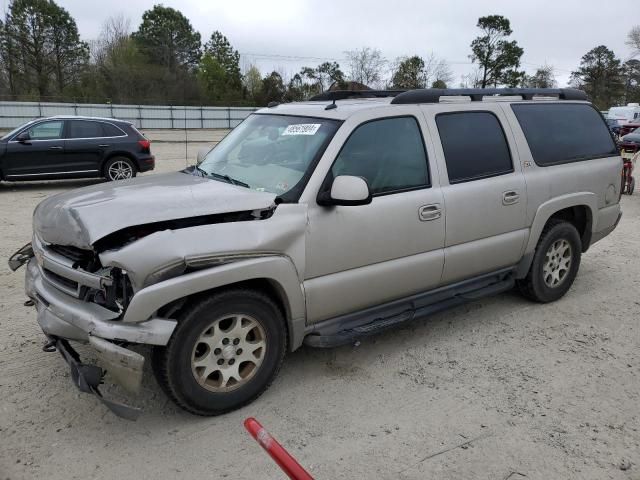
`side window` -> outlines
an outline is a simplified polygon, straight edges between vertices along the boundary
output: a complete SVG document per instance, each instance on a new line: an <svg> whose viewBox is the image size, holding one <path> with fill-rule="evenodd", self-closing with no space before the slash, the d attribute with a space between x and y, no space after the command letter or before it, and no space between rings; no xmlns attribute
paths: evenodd
<svg viewBox="0 0 640 480"><path fill-rule="evenodd" d="M440 114L435 117L444 153L449 180L451 184L459 183L509 173L513 171L511 156L504 132L496 116L488 112L458 112Z"/></svg>
<svg viewBox="0 0 640 480"><path fill-rule="evenodd" d="M104 136L102 128L102 124L99 122L78 120L74 120L69 122L69 132L67 138L81 138L91 138L102 137Z"/></svg>
<svg viewBox="0 0 640 480"><path fill-rule="evenodd" d="M44 122L36 125L28 129L29 135L31 139L36 140L49 140L58 139L62 138L63 121L51 121L49 122Z"/></svg>
<svg viewBox="0 0 640 480"><path fill-rule="evenodd" d="M117 127L109 123L103 123L102 126L105 138L106 137L114 137L121 136L125 135L125 133Z"/></svg>
<svg viewBox="0 0 640 480"><path fill-rule="evenodd" d="M394 117L368 122L356 128L342 148L332 167L331 172L334 178L340 175L353 175L365 178L369 183L372 193L376 194L428 186L429 180L426 154L418 123L414 117Z"/></svg>
<svg viewBox="0 0 640 480"><path fill-rule="evenodd" d="M550 104L512 104L512 108L523 131L536 164L542 166L547 166L581 160L617 155L616 147L609 130L598 111L588 104L565 103L567 104L552 103Z"/></svg>

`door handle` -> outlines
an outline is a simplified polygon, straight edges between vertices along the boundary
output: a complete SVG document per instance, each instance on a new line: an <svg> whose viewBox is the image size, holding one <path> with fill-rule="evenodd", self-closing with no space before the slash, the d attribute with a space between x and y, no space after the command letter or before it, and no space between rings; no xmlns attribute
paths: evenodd
<svg viewBox="0 0 640 480"><path fill-rule="evenodd" d="M431 205L427 205L419 207L419 217L421 221L430 221L438 219L442 216L442 212L441 208L439 204L433 204Z"/></svg>
<svg viewBox="0 0 640 480"><path fill-rule="evenodd" d="M52 150L60 150L64 147L60 146L50 146L49 149Z"/></svg>
<svg viewBox="0 0 640 480"><path fill-rule="evenodd" d="M111 146L107 144L100 144L99 147L101 148L105 148Z"/></svg>
<svg viewBox="0 0 640 480"><path fill-rule="evenodd" d="M502 201L503 205L511 205L517 203L519 200L519 193L516 191L508 191L503 193L503 196Z"/></svg>

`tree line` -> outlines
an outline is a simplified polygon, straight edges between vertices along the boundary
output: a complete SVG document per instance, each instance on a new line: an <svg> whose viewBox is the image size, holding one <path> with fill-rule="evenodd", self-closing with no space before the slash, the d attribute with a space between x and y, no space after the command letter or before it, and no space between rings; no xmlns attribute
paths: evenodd
<svg viewBox="0 0 640 480"><path fill-rule="evenodd" d="M0 98L22 100L47 100L110 103L143 103L262 106L272 102L305 100L328 89L354 89L377 88L397 89L463 87L530 87L545 88L557 86L553 67L544 65L529 75L520 67L524 51L512 37L510 21L503 16L489 15L478 19L479 36L471 42L469 59L475 69L454 86L454 76L447 61L432 53L426 57L407 55L389 62L379 49L366 47L345 52L346 69L333 60L306 67L291 76L284 72L274 71L264 74L253 64L243 72L240 65L240 54L223 34L217 30L205 41L180 11L159 4L145 11L135 31L123 15L106 19L99 39L89 42L81 40L75 19L52 0L13 0L0 24ZM640 100L640 25L630 31L627 40L633 56L624 62L604 45L593 48L582 57L570 80L570 85L585 90L598 108L604 109L616 104Z"/></svg>

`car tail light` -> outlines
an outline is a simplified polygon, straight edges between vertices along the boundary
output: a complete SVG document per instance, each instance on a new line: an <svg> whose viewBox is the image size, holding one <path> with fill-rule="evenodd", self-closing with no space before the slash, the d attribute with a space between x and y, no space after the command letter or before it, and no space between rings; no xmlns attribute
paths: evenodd
<svg viewBox="0 0 640 480"><path fill-rule="evenodd" d="M150 148L150 144L151 142L147 139L141 139L143 140L139 140L138 143L144 150L149 150Z"/></svg>

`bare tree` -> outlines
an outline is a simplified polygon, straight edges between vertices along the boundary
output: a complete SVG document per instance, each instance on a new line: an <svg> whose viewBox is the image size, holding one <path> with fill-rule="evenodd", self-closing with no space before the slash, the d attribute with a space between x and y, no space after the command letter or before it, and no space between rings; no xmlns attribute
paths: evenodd
<svg viewBox="0 0 640 480"><path fill-rule="evenodd" d="M439 57L432 52L425 60L424 72L425 82L427 86L431 86L436 82L441 82L445 84L449 84L453 80L454 76L448 63L445 59Z"/></svg>
<svg viewBox="0 0 640 480"><path fill-rule="evenodd" d="M381 50L368 47L364 47L359 50L353 50L344 52L349 63L349 80L354 81L372 87L380 87L385 82L383 77L388 62L383 56Z"/></svg>
<svg viewBox="0 0 640 480"><path fill-rule="evenodd" d="M477 67L471 72L465 75L461 75L460 88L480 88L482 84L483 71L481 67Z"/></svg>
<svg viewBox="0 0 640 480"><path fill-rule="evenodd" d="M640 25L639 25L632 28L628 35L627 39L626 44L631 47L633 56L640 55Z"/></svg>

